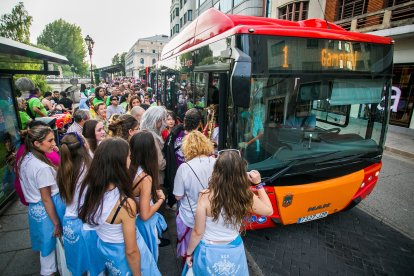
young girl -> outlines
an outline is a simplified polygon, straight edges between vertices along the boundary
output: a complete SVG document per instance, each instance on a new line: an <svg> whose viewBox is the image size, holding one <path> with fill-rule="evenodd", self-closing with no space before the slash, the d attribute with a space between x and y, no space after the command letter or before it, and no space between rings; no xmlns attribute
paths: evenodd
<svg viewBox="0 0 414 276"><path fill-rule="evenodd" d="M56 272L55 254L56 238L61 235L61 222L65 211L65 207L59 196L59 191L56 182L56 171L54 166L44 154L52 152L56 145L54 138L54 134L51 128L47 126L37 126L28 130L25 142L25 151L19 163L18 168L20 180L25 199L29 204L28 216L31 241L33 250L40 251L40 255L41 275L50 275Z"/></svg>
<svg viewBox="0 0 414 276"><path fill-rule="evenodd" d="M62 164L59 168L57 174L57 182L61 197L67 205L65 215L63 219L63 236L66 260L68 268L74 276L78 275L80 276L85 272L89 271L90 275L97 275L105 270L103 261L95 256L97 249L96 245L97 241L97 236L95 230L83 230L83 223L78 217L78 208L80 204L80 184L90 166L91 161L86 142L76 132L66 134L62 139L60 150Z"/></svg>
<svg viewBox="0 0 414 276"><path fill-rule="evenodd" d="M239 234L244 218L251 212L261 215L270 216L273 212L272 205L261 181L260 174L256 171L246 172L244 160L240 156L240 152L233 149L220 151L214 167L213 173L209 183L209 187L201 193L198 202L195 219L195 226L192 232L187 253L187 265L193 268L194 275L204 275L208 270L220 276L224 271L229 275L248 275L248 270L243 242ZM256 184L257 197L250 189L250 184Z"/></svg>
<svg viewBox="0 0 414 276"><path fill-rule="evenodd" d="M175 125L176 125L177 121L177 117L173 111L167 110L166 124L166 128L162 131L162 137L165 143L169 134Z"/></svg>
<svg viewBox="0 0 414 276"><path fill-rule="evenodd" d="M93 154L98 146L106 136L106 132L105 132L103 123L95 120L90 120L86 121L83 127L82 134L85 139L86 139L89 146L89 152L93 157Z"/></svg>
<svg viewBox="0 0 414 276"><path fill-rule="evenodd" d="M153 256L156 262L158 259L158 237L167 226L163 216L156 212L165 200L165 196L159 188L158 163L157 153L153 134L146 131L140 131L132 137L130 141L131 157L130 175L134 180L132 186L133 193L139 204L139 215L137 218L137 226Z"/></svg>
<svg viewBox="0 0 414 276"><path fill-rule="evenodd" d="M137 206L131 190L131 179L128 172L130 161L128 143L121 138L108 138L102 142L95 152L94 158L81 186L80 194L85 194L83 205L80 207L79 218L84 222L96 227L96 232L98 236L98 240L97 245L99 253L104 260L107 269L110 275L161 275L151 254L136 227L136 218Z"/></svg>

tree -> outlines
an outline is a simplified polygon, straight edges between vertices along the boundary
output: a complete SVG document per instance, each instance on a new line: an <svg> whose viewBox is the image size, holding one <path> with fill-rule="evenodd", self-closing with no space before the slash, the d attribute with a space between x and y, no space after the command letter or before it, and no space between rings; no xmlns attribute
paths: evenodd
<svg viewBox="0 0 414 276"><path fill-rule="evenodd" d="M33 19L28 13L24 7L23 1L18 3L12 10L10 14L5 14L1 16L0 21L0 36L2 36L22 43L29 44L30 42L30 29Z"/></svg>
<svg viewBox="0 0 414 276"><path fill-rule="evenodd" d="M119 63L120 61L120 57L118 53L117 54L116 53L112 59L112 65L115 65Z"/></svg>
<svg viewBox="0 0 414 276"><path fill-rule="evenodd" d="M82 75L88 75L88 65L85 61L86 53L86 49L83 38L81 34L81 30L79 26L67 22L62 19L59 19L47 25L40 35L37 39L37 43L46 46L50 48L55 52L62 55L66 56L70 63L76 68L77 68L76 73Z"/></svg>
<svg viewBox="0 0 414 276"><path fill-rule="evenodd" d="M127 52L123 52L120 57L120 62L125 68L125 58L127 54Z"/></svg>

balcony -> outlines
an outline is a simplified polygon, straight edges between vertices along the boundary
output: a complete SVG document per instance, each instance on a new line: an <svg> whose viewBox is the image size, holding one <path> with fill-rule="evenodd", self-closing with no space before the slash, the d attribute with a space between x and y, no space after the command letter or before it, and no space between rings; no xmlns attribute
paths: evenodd
<svg viewBox="0 0 414 276"><path fill-rule="evenodd" d="M361 32L362 33L370 32L413 24L414 22L414 1L410 1L403 4L397 5L374 12L368 13L354 17L336 21L334 23L349 31Z"/></svg>

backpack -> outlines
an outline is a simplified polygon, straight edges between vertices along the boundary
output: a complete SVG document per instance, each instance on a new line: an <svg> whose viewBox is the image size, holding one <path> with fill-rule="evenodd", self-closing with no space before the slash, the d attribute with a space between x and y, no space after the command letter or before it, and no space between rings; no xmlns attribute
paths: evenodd
<svg viewBox="0 0 414 276"><path fill-rule="evenodd" d="M165 157L166 163L165 173L164 186L167 190L168 196L168 205L171 207L176 201L176 200L173 194L175 176L178 168L175 153L180 149L174 147L175 141L179 133L184 129L183 124L181 124L176 126L172 129L170 134L168 135L162 151Z"/></svg>
<svg viewBox="0 0 414 276"><path fill-rule="evenodd" d="M28 114L30 118L35 119L36 117L30 106L30 103L34 101L30 101L34 98L32 98L28 100L27 103L26 113Z"/></svg>

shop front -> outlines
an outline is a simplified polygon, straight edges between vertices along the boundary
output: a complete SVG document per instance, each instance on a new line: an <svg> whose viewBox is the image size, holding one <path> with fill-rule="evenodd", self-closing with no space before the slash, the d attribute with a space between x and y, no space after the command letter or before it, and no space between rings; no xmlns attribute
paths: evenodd
<svg viewBox="0 0 414 276"><path fill-rule="evenodd" d="M410 63L406 64L394 64L393 73L393 92L394 98L391 104L392 106L392 111L390 117L390 124L403 127L410 128L410 123L413 119L414 99L414 63ZM412 129L414 126L411 126Z"/></svg>

